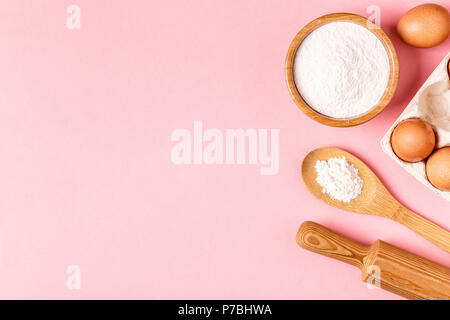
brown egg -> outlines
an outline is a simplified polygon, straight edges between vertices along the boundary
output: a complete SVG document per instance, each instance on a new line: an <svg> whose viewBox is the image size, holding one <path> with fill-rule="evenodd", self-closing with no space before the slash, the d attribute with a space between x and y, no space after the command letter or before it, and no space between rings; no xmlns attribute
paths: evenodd
<svg viewBox="0 0 450 320"><path fill-rule="evenodd" d="M432 47L437 45L446 40L450 32L450 15L446 8L436 4L423 4L412 9L405 13L399 21L397 25L397 32L404 42L416 47Z"/></svg>
<svg viewBox="0 0 450 320"><path fill-rule="evenodd" d="M450 147L445 147L435 151L430 157L427 161L426 166L426 173L429 181L437 188L444 191L450 191Z"/></svg>
<svg viewBox="0 0 450 320"><path fill-rule="evenodd" d="M428 157L432 152L435 146L436 140L435 134L431 126L427 123L419 119L407 119L398 124L394 130L391 137L391 144L395 154L402 160L409 162L416 162L421 161Z"/></svg>

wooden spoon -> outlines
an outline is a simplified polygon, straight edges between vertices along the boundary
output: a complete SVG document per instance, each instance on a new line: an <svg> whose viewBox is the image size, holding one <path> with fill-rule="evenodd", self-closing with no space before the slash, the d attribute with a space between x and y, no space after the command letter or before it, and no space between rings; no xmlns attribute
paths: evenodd
<svg viewBox="0 0 450 320"><path fill-rule="evenodd" d="M302 175L304 183L310 192L317 198L332 206L345 210L354 212L370 214L388 218L402 224L430 241L446 251L450 253L450 233L437 225L413 212L402 205L393 197L371 169L357 157L343 150L336 148L319 148L309 153L305 158L302 164ZM316 181L317 174L314 167L317 160L327 160L333 157L344 157L358 169L358 173L364 182L362 193L355 199L347 203L338 200L332 199L329 195L322 192L322 188Z"/></svg>

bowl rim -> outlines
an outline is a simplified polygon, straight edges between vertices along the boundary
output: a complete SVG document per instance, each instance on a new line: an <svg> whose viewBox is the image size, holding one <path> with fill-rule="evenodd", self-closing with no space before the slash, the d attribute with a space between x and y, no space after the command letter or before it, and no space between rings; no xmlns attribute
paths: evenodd
<svg viewBox="0 0 450 320"><path fill-rule="evenodd" d="M391 40L379 26L362 16L350 13L332 13L316 18L303 27L297 34L290 44L285 61L285 79L291 96L298 107L309 117L318 122L329 126L340 127L349 127L362 124L370 120L383 111L392 99L396 90L399 78L399 63L397 54L394 46ZM390 71L389 78L385 92L377 104L365 113L351 118L333 118L320 113L308 105L297 89L294 78L294 63L296 52L305 38L316 29L331 22L351 22L362 26L373 33L380 41L385 49L389 61Z"/></svg>

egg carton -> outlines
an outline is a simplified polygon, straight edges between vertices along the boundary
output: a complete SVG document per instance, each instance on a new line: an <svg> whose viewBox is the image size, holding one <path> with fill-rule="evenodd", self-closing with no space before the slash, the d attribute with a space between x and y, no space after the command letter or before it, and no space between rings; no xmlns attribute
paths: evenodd
<svg viewBox="0 0 450 320"><path fill-rule="evenodd" d="M425 161L413 163L404 162L395 155L390 142L391 135L398 123L409 118L419 118L431 124L437 135L437 149L446 146L450 146L450 104L448 104L450 93L450 83L447 69L447 65L450 58L450 52L449 52L421 87L402 113L386 133L381 140L381 144L382 150L386 153L408 172L427 187L436 192L450 202L450 192L443 191L436 188L427 180L425 169ZM448 103L438 113L432 112L429 108L430 97L434 99L439 99L440 94L442 96L441 103Z"/></svg>

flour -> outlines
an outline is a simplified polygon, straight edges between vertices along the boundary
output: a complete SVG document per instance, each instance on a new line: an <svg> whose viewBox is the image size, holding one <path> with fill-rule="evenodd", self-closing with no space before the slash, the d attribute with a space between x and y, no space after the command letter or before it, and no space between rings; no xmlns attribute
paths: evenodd
<svg viewBox="0 0 450 320"><path fill-rule="evenodd" d="M356 198L361 194L364 182L358 174L358 170L351 163L347 161L345 157L340 158L331 158L326 161L318 160L315 165L315 169L317 174L316 182L322 186L322 192L330 195L331 198L342 201L347 203Z"/></svg>
<svg viewBox="0 0 450 320"><path fill-rule="evenodd" d="M305 38L297 51L294 62L294 79L299 92L308 105L317 111L327 116L335 118L351 118L365 113L374 107L379 102L387 87L390 71L388 56L380 40L369 30L359 25L348 22L332 22L318 28Z"/></svg>

